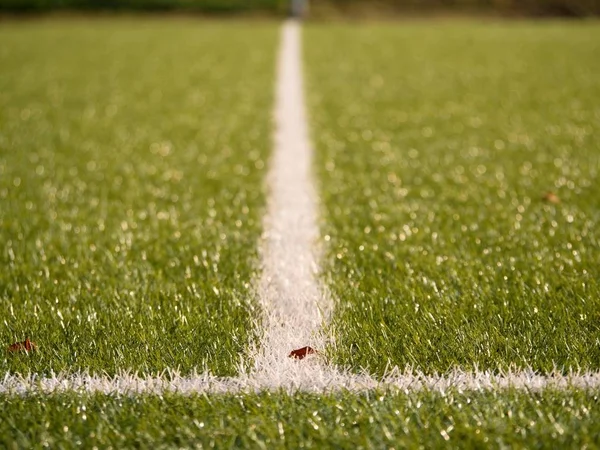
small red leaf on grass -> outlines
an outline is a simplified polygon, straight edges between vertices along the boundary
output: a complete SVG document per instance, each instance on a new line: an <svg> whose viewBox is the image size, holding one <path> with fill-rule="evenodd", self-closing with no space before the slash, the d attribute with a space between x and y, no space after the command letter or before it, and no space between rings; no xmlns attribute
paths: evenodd
<svg viewBox="0 0 600 450"><path fill-rule="evenodd" d="M21 342L14 343L9 346L8 347L8 351L11 352L25 352L36 351L37 349L37 345L28 338L25 341Z"/></svg>
<svg viewBox="0 0 600 450"><path fill-rule="evenodd" d="M555 193L551 192L547 192L543 197L543 200L549 202L549 203L558 204L560 203L560 199Z"/></svg>
<svg viewBox="0 0 600 450"><path fill-rule="evenodd" d="M318 353L316 350L309 346L306 346L299 349L294 350L288 355L290 358L301 359L305 358L306 356L310 354L314 354Z"/></svg>

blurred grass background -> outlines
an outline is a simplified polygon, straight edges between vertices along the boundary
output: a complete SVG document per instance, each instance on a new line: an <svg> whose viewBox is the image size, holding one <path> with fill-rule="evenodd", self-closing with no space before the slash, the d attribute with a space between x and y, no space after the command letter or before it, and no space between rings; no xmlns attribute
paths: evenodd
<svg viewBox="0 0 600 450"><path fill-rule="evenodd" d="M335 17L382 17L429 14L473 14L515 16L538 16L581 17L600 15L600 0L313 0L309 2L309 17L323 19ZM55 11L167 11L197 13L254 13L284 16L289 10L290 0L0 0L0 12L9 13L37 13Z"/></svg>
<svg viewBox="0 0 600 450"><path fill-rule="evenodd" d="M592 16L600 14L600 0L321 0L310 2L311 16L317 18L340 17L381 17L390 18L415 15L494 15L520 17L520 16L581 17Z"/></svg>
<svg viewBox="0 0 600 450"><path fill-rule="evenodd" d="M85 12L106 11L165 11L211 13L224 13L265 12L275 14L283 14L286 10L287 0L0 0L0 11L19 13L32 13L54 11L81 11Z"/></svg>

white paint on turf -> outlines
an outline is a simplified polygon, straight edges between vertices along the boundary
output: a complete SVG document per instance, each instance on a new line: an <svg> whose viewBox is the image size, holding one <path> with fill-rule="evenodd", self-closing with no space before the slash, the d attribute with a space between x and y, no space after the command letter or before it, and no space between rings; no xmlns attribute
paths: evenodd
<svg viewBox="0 0 600 450"><path fill-rule="evenodd" d="M85 374L67 374L47 377L7 375L0 383L0 394L18 395L33 393L55 394L63 392L135 395L140 394L159 394L170 392L186 395L197 393L219 394L260 392L266 390L275 390L290 393L300 391L318 393L342 391L358 392L375 389L393 392L410 392L426 390L434 392L444 392L450 389L462 391L494 391L512 389L531 391L538 391L546 389L579 389L596 390L600 389L600 372L591 372L573 373L566 375L558 374L542 375L526 370L497 375L486 372L469 372L455 371L445 375L428 376L414 372L406 372L402 374L391 374L380 382L367 375L355 375L338 372L315 372L317 376L313 379L291 377L277 381L270 377L257 377L247 374L236 378L220 378L205 374L183 377L174 372L162 376L141 378L134 374L123 373L114 377L92 376Z"/></svg>
<svg viewBox="0 0 600 450"><path fill-rule="evenodd" d="M264 221L264 238L261 250L262 267L261 278L258 286L260 302L264 312L262 325L264 330L260 347L253 356L254 366L251 376L258 384L275 386L291 382L300 385L308 384L323 374L322 360L317 357L309 357L299 362L287 357L291 351L308 345L319 350L326 346L326 338L320 330L331 308L331 301L318 284L318 244L317 205L312 176L312 148L310 143L304 101L301 56L301 32L299 22L287 21L283 27L278 62L275 113L275 148L268 177L269 189L268 211Z"/></svg>

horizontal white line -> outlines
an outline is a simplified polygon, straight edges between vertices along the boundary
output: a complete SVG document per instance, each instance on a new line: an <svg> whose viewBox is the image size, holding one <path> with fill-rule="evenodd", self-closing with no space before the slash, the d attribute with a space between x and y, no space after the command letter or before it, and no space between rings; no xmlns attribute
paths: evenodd
<svg viewBox="0 0 600 450"><path fill-rule="evenodd" d="M82 374L60 374L49 377L6 375L0 383L0 395L75 393L79 394L94 393L133 395L140 394L159 394L170 392L187 395L197 393L221 394L232 393L249 393L266 391L326 393L344 391L358 393L371 390L387 390L404 392L423 391L443 392L452 389L463 391L489 391L511 389L538 391L545 389L600 389L600 372L575 372L565 375L557 373L542 375L529 370L495 374L488 372L465 372L457 370L444 375L426 375L416 372L407 372L388 376L379 381L368 375L358 375L331 370L315 371L315 356L296 362L301 373L303 365L313 365L312 380L303 376L280 378L262 375L248 375L232 378L221 378L206 374L196 374L185 378L174 372L170 372L154 377L140 377L134 374L123 373L113 377Z"/></svg>

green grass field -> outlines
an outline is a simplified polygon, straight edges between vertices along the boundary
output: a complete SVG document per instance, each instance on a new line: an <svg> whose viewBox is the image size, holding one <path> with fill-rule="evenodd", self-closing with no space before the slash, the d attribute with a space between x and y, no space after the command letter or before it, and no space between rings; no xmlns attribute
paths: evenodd
<svg viewBox="0 0 600 450"><path fill-rule="evenodd" d="M106 18L4 22L0 28L0 317L0 345L31 338L40 348L33 354L0 352L0 447L13 448L141 448L224 447L261 448L469 448L600 448L600 392L596 389L379 391L316 394L275 392L224 394L103 395L80 391L46 394L1 391L8 374L43 375L81 371L113 375L125 370L145 375L169 369L236 376L239 361L249 366L248 349L260 333L254 287L266 193L265 177L272 148L272 115L278 23L259 22ZM338 305L330 327L336 345L323 351L337 366L382 375L388 366L410 366L426 373L530 367L544 373L554 368L600 370L599 198L600 140L600 30L595 23L478 23L458 21L360 25L304 25L306 90L316 154L315 166L321 201L321 224L326 250L323 276ZM541 198L552 190L560 204Z"/></svg>
<svg viewBox="0 0 600 450"><path fill-rule="evenodd" d="M276 24L217 23L180 20L89 20L6 23L0 29L0 246L0 341L4 345L30 337L41 349L33 356L0 354L0 374L84 370L111 374L124 369L150 374L169 368L208 370L221 375L232 375L254 336L255 305L250 288L257 261L256 249L264 207L263 178L270 149L273 71L278 33Z"/></svg>
<svg viewBox="0 0 600 450"><path fill-rule="evenodd" d="M547 391L543 395L518 391L463 393L450 391L444 393L418 392L409 393L372 392L361 394L299 394L292 396L276 393L181 397L176 395L127 397L67 394L48 397L0 397L0 413L5 419L0 426L0 436L14 435L14 448L71 447L155 448L158 441L160 448L342 448L348 449L461 447L466 448L596 448L600 432L600 413L598 393L577 391Z"/></svg>
<svg viewBox="0 0 600 450"><path fill-rule="evenodd" d="M600 30L595 23L438 23L311 27L306 28L306 68L314 139L317 147L317 168L323 196L323 232L328 243L327 277L339 306L332 327L338 343L333 353L337 364L382 374L388 366L411 367L431 373L454 368L491 370L525 366L544 372L571 368L600 369L600 285L598 281L600 202ZM561 200L557 205L542 198L551 191Z"/></svg>

